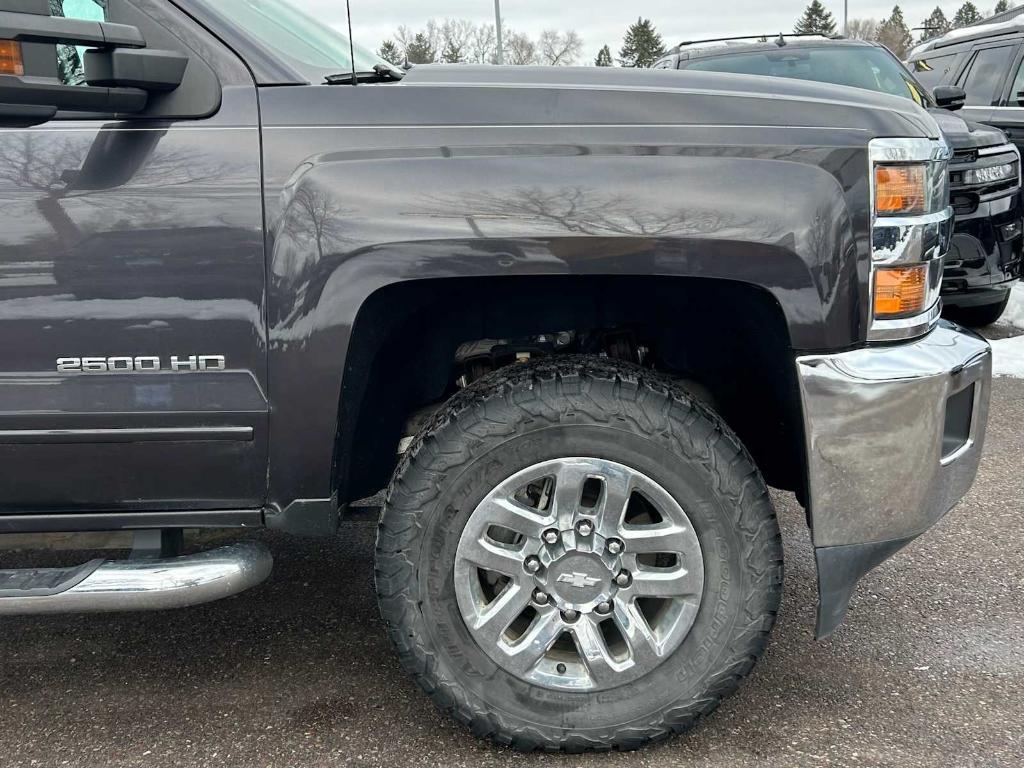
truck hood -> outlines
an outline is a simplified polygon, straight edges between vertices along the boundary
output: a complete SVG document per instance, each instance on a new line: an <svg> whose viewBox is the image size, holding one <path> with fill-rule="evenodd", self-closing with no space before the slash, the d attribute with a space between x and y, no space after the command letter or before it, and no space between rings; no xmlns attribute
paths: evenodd
<svg viewBox="0 0 1024 768"><path fill-rule="evenodd" d="M940 108L933 108L928 111L935 120L947 141L954 150L975 149L1006 144L1008 139L1005 133L997 128L966 120L954 113Z"/></svg>
<svg viewBox="0 0 1024 768"><path fill-rule="evenodd" d="M398 87L442 87L518 89L543 89L560 92L579 90L606 93L610 116L622 116L631 93L665 93L665 108L672 122L710 121L723 124L832 127L865 130L876 136L900 136L938 138L940 134L935 119L925 110L908 99L857 88L783 78L696 71L585 67L543 67L452 65L423 65L412 68ZM699 109L680 112L678 98L687 95L698 97ZM557 117L582 122L596 122L568 114ZM653 120L668 123L669 119Z"/></svg>

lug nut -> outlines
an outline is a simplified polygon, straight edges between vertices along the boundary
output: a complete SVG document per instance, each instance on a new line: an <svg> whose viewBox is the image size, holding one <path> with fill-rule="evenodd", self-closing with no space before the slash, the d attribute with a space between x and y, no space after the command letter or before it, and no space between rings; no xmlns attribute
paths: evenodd
<svg viewBox="0 0 1024 768"><path fill-rule="evenodd" d="M533 600L539 605L546 605L549 603L550 599L549 595L538 589L534 591L533 596Z"/></svg>
<svg viewBox="0 0 1024 768"><path fill-rule="evenodd" d="M578 522L576 528L577 532L582 536L587 537L593 533L594 527L592 521L584 519Z"/></svg>
<svg viewBox="0 0 1024 768"><path fill-rule="evenodd" d="M632 581L632 576L627 570L622 570L614 577L615 584L620 587L628 587Z"/></svg>
<svg viewBox="0 0 1024 768"><path fill-rule="evenodd" d="M579 617L578 611L571 609L567 609L561 614L564 621L568 623L572 623L576 621Z"/></svg>
<svg viewBox="0 0 1024 768"><path fill-rule="evenodd" d="M541 563L538 557L530 555L524 562L524 569L531 574L535 574L541 569Z"/></svg>
<svg viewBox="0 0 1024 768"><path fill-rule="evenodd" d="M618 539L609 539L607 542L607 548L609 552L614 555L621 553L624 549L624 545L622 541Z"/></svg>
<svg viewBox="0 0 1024 768"><path fill-rule="evenodd" d="M605 601L598 604L595 609L597 613L602 615L606 615L612 612L612 603L608 601Z"/></svg>
<svg viewBox="0 0 1024 768"><path fill-rule="evenodd" d="M542 535L542 539L548 544L554 544L558 542L560 535L558 531L554 529L549 529L544 531Z"/></svg>

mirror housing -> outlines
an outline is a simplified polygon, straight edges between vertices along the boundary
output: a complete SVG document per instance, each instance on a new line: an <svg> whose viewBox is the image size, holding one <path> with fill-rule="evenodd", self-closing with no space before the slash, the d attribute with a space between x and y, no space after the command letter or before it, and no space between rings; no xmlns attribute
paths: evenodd
<svg viewBox="0 0 1024 768"><path fill-rule="evenodd" d="M21 54L23 73L0 73L0 125L28 126L46 122L59 111L124 114L138 113L146 108L150 92L169 92L180 86L189 58L179 52L147 50L145 39L138 28L126 25L49 16L49 3L44 1L34 11L24 6L22 11L0 11L0 40L11 41ZM89 47L84 60L86 85L66 85L60 81L56 65L58 44Z"/></svg>
<svg viewBox="0 0 1024 768"><path fill-rule="evenodd" d="M952 111L960 110L965 104L966 98L966 93L964 89L958 86L941 85L943 86L936 86L933 91L933 96L938 107Z"/></svg>
<svg viewBox="0 0 1024 768"><path fill-rule="evenodd" d="M151 92L162 92L171 91L181 85L189 58L180 52L142 49L126 49L116 48L111 50L89 50L85 52L84 63L86 83L91 86L117 88L136 88Z"/></svg>

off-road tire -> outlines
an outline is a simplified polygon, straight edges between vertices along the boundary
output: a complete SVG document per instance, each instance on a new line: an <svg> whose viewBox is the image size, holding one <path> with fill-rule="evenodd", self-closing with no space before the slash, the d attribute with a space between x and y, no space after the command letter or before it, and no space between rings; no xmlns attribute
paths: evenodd
<svg viewBox="0 0 1024 768"><path fill-rule="evenodd" d="M781 540L775 512L762 477L737 437L716 415L670 379L638 367L599 358L569 357L509 367L483 378L453 397L419 433L400 463L387 490L378 531L375 570L380 609L400 661L439 708L469 726L475 735L523 750L567 751L634 749L691 728L739 685L765 648L780 603L783 573ZM463 526L479 501L500 481L536 461L575 455L598 456L637 467L658 481L685 509L701 543L705 564L704 590L697 618L681 645L651 673L631 683L595 694L550 690L525 683L495 664L478 646L462 620L453 585L453 559Z"/></svg>

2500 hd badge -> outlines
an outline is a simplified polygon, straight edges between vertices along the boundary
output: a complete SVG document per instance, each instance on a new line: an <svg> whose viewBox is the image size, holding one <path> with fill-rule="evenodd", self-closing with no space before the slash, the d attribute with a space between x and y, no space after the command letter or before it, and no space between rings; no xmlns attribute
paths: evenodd
<svg viewBox="0 0 1024 768"><path fill-rule="evenodd" d="M222 355L200 355L178 356L170 356L165 365L159 356L149 356L79 357L59 358L56 362L57 371L63 373L137 373L158 372L164 370L179 372L226 371L226 358Z"/></svg>

